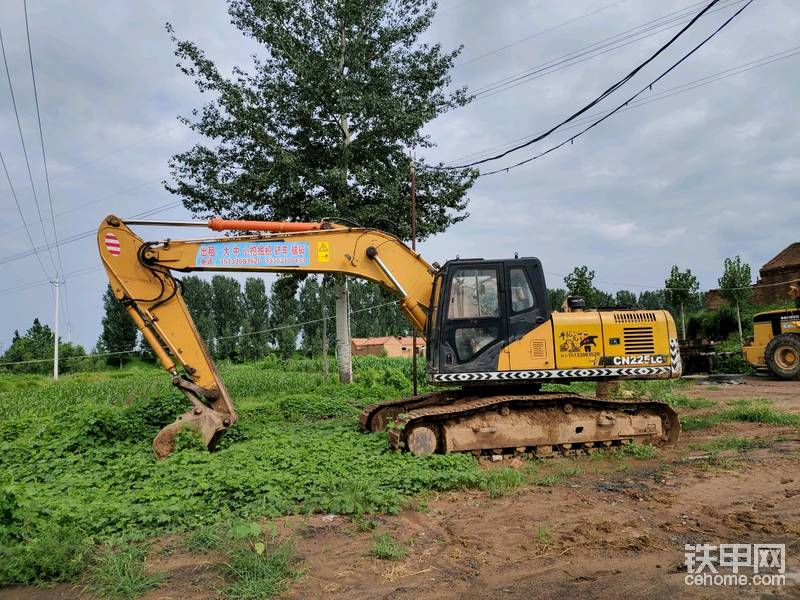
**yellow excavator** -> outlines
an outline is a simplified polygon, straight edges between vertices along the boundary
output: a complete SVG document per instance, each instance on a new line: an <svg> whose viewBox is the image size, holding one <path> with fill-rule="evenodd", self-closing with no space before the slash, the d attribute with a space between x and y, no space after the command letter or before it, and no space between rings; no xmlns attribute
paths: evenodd
<svg viewBox="0 0 800 600"><path fill-rule="evenodd" d="M397 296L402 313L427 340L426 375L429 383L445 389L368 406L359 419L363 431L388 431L391 446L417 454L468 452L495 456L523 453L543 456L592 452L596 449L633 443L665 443L677 441L680 429L676 412L664 403L640 400L612 400L603 394L593 397L567 392L541 392L541 383L599 382L598 388L623 379L663 379L680 377L682 369L675 324L669 312L658 310L586 310L583 298L569 297L561 311L550 310L542 264L535 258L449 260L444 265L430 264L394 236L374 229L353 227L329 221L315 223L213 220L184 222L123 220L111 214L101 222L98 232L98 248L115 296L124 306L159 360L194 408L160 431L153 443L155 455L163 458L173 450L176 433L183 427L195 427L210 450L237 419L234 405L185 304L175 272L304 272L356 276L384 286ZM144 241L130 229L139 226L205 227L215 231L238 231L241 235L183 240Z"/></svg>

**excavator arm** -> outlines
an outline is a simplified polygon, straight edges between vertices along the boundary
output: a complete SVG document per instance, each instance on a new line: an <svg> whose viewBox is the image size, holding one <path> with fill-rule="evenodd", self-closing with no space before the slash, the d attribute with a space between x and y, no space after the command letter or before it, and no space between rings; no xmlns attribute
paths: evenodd
<svg viewBox="0 0 800 600"><path fill-rule="evenodd" d="M180 282L172 272L302 272L352 275L382 285L398 296L401 311L418 331L424 331L436 269L394 236L372 229L348 227L333 223L290 223L212 219L206 222L124 221L112 215L102 221L98 230L98 248L115 297L121 302L164 368L172 375L172 383L186 395L193 408L160 431L152 444L157 457L167 456L173 450L177 431L186 426L196 428L209 448L213 448L222 434L237 420L235 409L211 356L193 321L182 296ZM160 225L205 227L218 231L244 231L245 235L182 240L143 241L130 226Z"/></svg>

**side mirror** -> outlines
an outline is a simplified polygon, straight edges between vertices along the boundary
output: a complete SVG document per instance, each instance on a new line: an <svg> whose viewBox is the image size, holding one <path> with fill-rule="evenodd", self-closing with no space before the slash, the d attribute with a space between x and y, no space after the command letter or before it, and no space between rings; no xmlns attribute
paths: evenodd
<svg viewBox="0 0 800 600"><path fill-rule="evenodd" d="M586 308L586 302L584 298L580 296L568 296L567 299L567 305L570 310L581 310Z"/></svg>

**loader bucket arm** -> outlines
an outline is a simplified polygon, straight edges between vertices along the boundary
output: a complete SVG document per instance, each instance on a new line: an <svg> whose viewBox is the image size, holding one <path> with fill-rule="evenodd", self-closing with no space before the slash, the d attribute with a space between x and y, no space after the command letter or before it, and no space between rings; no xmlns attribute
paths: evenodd
<svg viewBox="0 0 800 600"><path fill-rule="evenodd" d="M275 223L213 219L208 222L175 223L181 225L202 226L219 231L226 230L257 231L261 233L232 237L144 242L128 225L165 224L161 222L125 222L112 215L102 221L98 230L98 245L101 259L116 298L122 303L163 367L172 375L172 383L186 395L193 408L160 431L153 443L154 452L160 459L173 451L176 433L183 427L190 426L198 430L208 448L212 449L224 431L236 422L237 416L231 399L183 299L179 280L174 277L173 271L256 272L302 272L352 275L378 283L396 294L403 314L417 330L424 331L435 269L395 237L376 230L345 227L328 223Z"/></svg>

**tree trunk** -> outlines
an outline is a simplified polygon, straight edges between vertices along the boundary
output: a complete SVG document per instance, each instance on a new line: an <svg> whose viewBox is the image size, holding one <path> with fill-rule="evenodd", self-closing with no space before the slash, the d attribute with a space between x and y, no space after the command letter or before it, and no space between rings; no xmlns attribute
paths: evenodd
<svg viewBox="0 0 800 600"><path fill-rule="evenodd" d="M741 321L739 301L737 299L736 304L736 312L738 327L739 338L741 343L743 343L743 334Z"/></svg>
<svg viewBox="0 0 800 600"><path fill-rule="evenodd" d="M336 331L336 337L337 359L340 383L348 384L352 382L352 366L350 336L349 303L349 296L347 286L347 279L343 275L336 278L335 289Z"/></svg>
<svg viewBox="0 0 800 600"><path fill-rule="evenodd" d="M328 383L329 377L328 336L327 331L327 314L326 291L326 281L325 276L323 276L320 288L321 310L322 323L321 328L322 338L321 342L322 348L322 360L323 376L324 382Z"/></svg>
<svg viewBox="0 0 800 600"><path fill-rule="evenodd" d="M684 310L684 304L685 303L681 302L681 315L682 335L682 339L686 341L685 313Z"/></svg>

